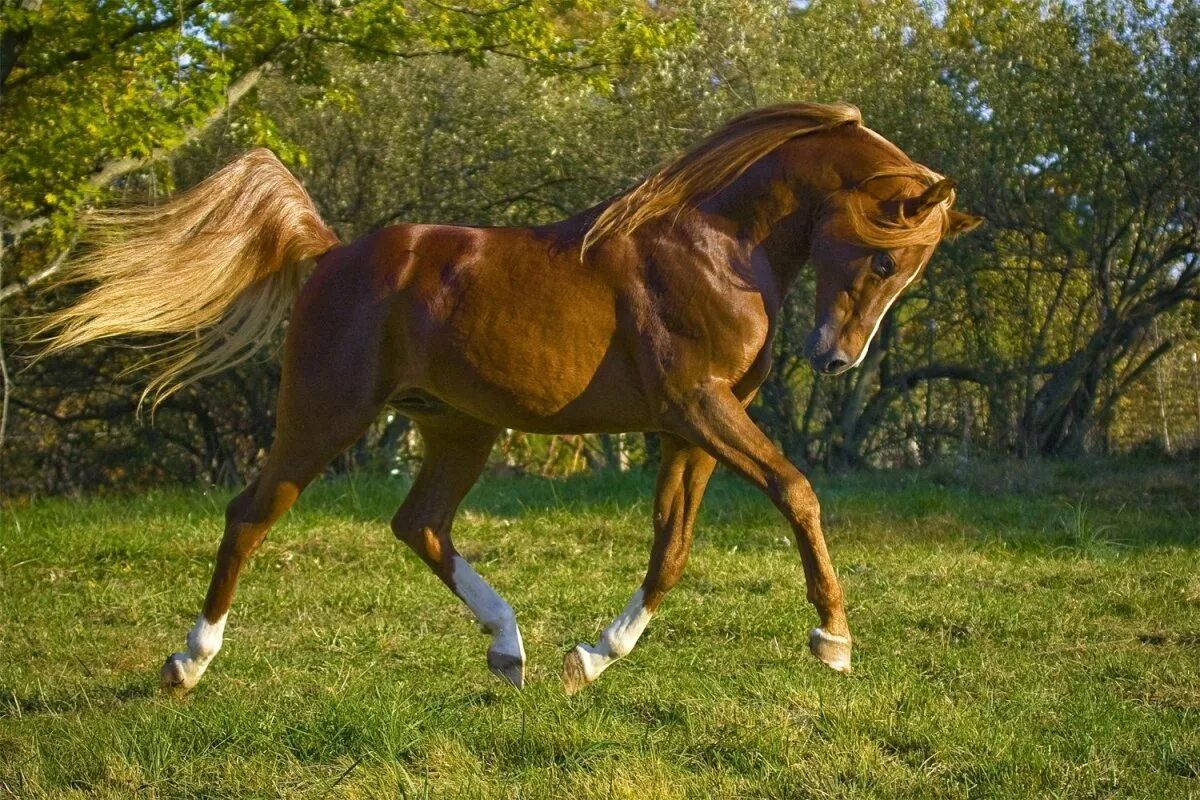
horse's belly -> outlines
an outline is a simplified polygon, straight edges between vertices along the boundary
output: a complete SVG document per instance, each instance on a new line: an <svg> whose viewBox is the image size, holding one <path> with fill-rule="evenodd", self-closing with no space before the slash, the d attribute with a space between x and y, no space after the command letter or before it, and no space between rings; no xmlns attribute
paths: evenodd
<svg viewBox="0 0 1200 800"><path fill-rule="evenodd" d="M648 425L645 399L636 381L636 367L620 349L612 344L560 331L558 336L550 336L548 330L535 328L518 337L509 333L458 340L452 337L429 343L428 388L443 401L468 414L500 425L532 432L563 433L617 431L642 429Z"/></svg>

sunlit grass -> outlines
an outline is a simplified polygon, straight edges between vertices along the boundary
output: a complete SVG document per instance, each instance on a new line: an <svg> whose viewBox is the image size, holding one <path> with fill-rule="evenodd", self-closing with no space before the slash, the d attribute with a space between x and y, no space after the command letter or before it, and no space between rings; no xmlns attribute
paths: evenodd
<svg viewBox="0 0 1200 800"><path fill-rule="evenodd" d="M598 633L641 579L649 549L650 475L637 473L558 481L492 478L472 493L455 531L460 547L517 610L530 660L527 690L517 694L485 670L486 641L438 580L388 533L386 522L403 494L403 482L365 476L323 483L275 530L244 576L222 653L198 689L182 701L159 696L155 676L165 654L181 646L207 582L226 492L176 491L82 501L63 499L0 510L0 797L651 797L1185 797L1200 793L1200 531L1194 475L1169 465L1106 465L1087 470L1056 465L825 477L818 482L830 545L847 590L857 649L853 676L823 670L803 646L813 619L787 529L765 500L723 475L710 488L690 569L632 655L577 698L565 698L557 678L563 650Z"/></svg>

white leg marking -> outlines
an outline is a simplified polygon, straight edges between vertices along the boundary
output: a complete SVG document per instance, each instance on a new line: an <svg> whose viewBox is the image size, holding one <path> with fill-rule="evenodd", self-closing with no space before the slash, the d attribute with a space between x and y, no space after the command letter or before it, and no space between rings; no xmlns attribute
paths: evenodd
<svg viewBox="0 0 1200 800"><path fill-rule="evenodd" d="M525 655L520 634L512 609L478 573L461 556L455 555L453 559L452 579L455 590L480 623L493 637L492 650L525 661Z"/></svg>
<svg viewBox="0 0 1200 800"><path fill-rule="evenodd" d="M187 637L187 651L173 654L167 661L162 670L163 684L191 689L197 684L209 664L221 648L227 615L224 615L214 623L210 623L201 613Z"/></svg>
<svg viewBox="0 0 1200 800"><path fill-rule="evenodd" d="M653 615L644 606L644 593L640 587L634 594L621 614L617 616L603 632L595 647L580 643L576 648L584 674L588 682L594 681L604 669L631 651Z"/></svg>

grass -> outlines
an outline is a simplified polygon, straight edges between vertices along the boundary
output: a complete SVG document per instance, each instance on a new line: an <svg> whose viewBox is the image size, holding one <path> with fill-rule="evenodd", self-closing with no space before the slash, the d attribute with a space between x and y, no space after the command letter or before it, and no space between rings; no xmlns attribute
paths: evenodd
<svg viewBox="0 0 1200 800"><path fill-rule="evenodd" d="M194 490L86 500L55 499L0 510L0 797L410 798L939 797L1200 797L1200 515L1194 471L1159 464L1107 464L929 470L819 479L829 544L847 591L857 650L853 676L825 671L805 650L813 617L787 530L768 503L732 479L719 475L709 492L689 570L631 656L574 699L563 696L558 676L562 651L580 640L592 641L640 581L648 551L651 476L638 473L570 480L488 479L470 496L455 533L461 549L517 609L530 661L524 693L502 686L484 667L485 640L434 576L387 533L386 524L404 489L396 480L363 476L318 485L274 532L245 574L222 652L197 690L183 700L158 695L156 671L167 653L180 647L206 586L226 493Z"/></svg>

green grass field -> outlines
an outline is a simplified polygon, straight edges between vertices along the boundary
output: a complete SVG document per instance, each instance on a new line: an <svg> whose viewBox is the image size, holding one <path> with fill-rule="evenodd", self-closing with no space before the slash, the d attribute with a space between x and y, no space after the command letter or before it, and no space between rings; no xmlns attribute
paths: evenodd
<svg viewBox="0 0 1200 800"><path fill-rule="evenodd" d="M1200 797L1200 505L1194 468L1143 463L976 467L965 477L950 470L821 477L817 482L833 557L846 588L856 647L854 675L832 674L808 654L804 643L815 616L804 599L801 568L785 525L766 501L728 476L718 475L708 494L689 570L631 656L574 699L565 697L558 677L562 652L579 640L593 641L640 581L648 553L651 475L641 473L560 481L491 478L470 495L455 531L459 547L517 610L530 661L523 693L501 684L485 668L486 643L461 606L385 526L405 487L400 480L366 477L323 483L277 527L244 575L222 651L197 690L182 700L159 695L156 672L167 653L180 648L206 587L226 493L182 490L111 499L45 501L0 510L0 797L464 797L787 797Z"/></svg>

